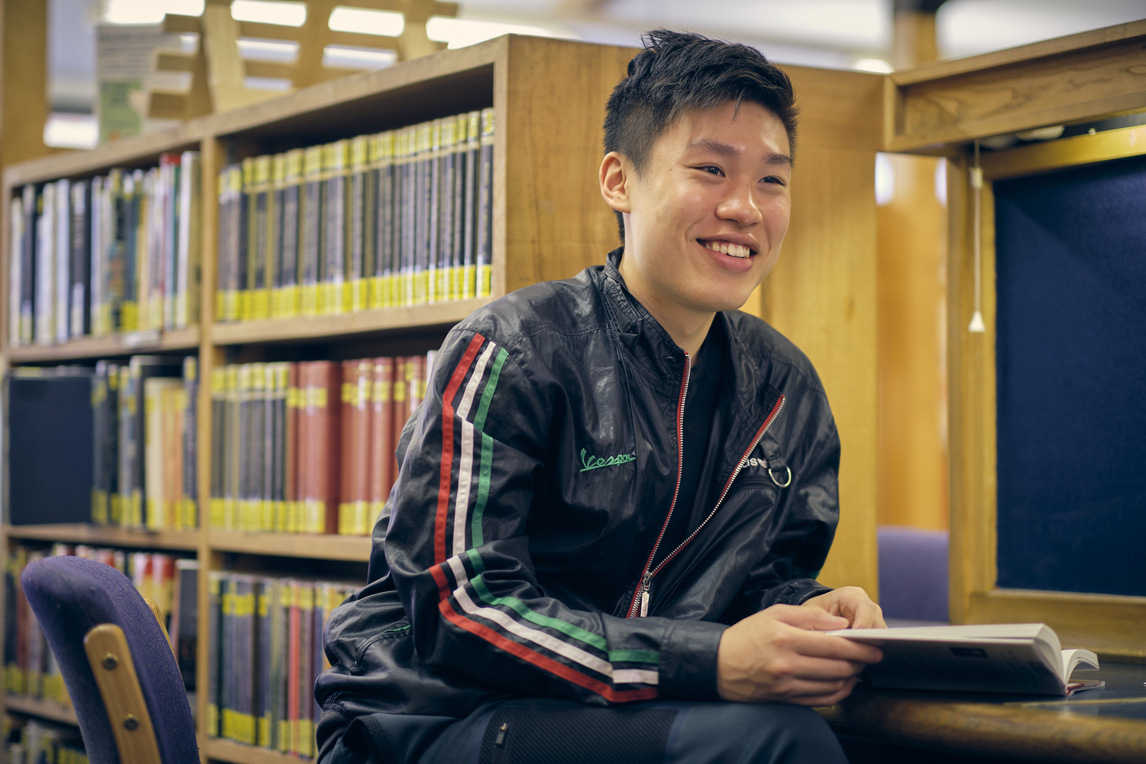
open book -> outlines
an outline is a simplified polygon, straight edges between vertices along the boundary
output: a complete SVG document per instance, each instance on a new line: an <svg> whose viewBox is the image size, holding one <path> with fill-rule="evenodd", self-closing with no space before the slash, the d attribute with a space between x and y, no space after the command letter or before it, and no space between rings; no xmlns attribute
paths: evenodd
<svg viewBox="0 0 1146 764"><path fill-rule="evenodd" d="M1098 669L1098 658L1092 651L1084 649L1062 649L1057 635L1049 626L1039 623L906 627L882 629L845 629L828 633L877 646L884 652L883 662L867 667L864 673L865 680L873 687L891 689L962 691L1066 696L1079 689L1092 689L1104 686L1103 680L1070 680L1075 668Z"/></svg>

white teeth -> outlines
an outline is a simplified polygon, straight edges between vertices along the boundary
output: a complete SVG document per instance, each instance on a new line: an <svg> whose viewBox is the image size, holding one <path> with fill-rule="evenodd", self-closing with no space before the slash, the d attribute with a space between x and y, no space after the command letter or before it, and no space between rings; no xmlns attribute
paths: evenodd
<svg viewBox="0 0 1146 764"><path fill-rule="evenodd" d="M727 242L707 242L705 246L711 250L730 256L742 259L750 256L751 250L745 246Z"/></svg>

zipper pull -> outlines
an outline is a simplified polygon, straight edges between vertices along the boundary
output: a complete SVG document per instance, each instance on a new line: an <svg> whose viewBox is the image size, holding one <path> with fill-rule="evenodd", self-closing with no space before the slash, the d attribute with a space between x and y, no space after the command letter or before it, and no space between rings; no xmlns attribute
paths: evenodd
<svg viewBox="0 0 1146 764"><path fill-rule="evenodd" d="M646 617L648 613L650 594L649 590L650 576L646 573L642 580L642 589L640 601L640 617Z"/></svg>

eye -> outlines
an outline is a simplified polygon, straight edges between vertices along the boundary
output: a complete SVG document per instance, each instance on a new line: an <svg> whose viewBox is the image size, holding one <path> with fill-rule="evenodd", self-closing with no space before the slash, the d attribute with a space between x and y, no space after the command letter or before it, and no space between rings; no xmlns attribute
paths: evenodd
<svg viewBox="0 0 1146 764"><path fill-rule="evenodd" d="M701 165L696 168L708 174L719 176L723 176L723 170L719 167L715 165Z"/></svg>
<svg viewBox="0 0 1146 764"><path fill-rule="evenodd" d="M769 184L774 184L782 186L786 185L786 182L784 178L777 176L765 176L761 181L762 183Z"/></svg>

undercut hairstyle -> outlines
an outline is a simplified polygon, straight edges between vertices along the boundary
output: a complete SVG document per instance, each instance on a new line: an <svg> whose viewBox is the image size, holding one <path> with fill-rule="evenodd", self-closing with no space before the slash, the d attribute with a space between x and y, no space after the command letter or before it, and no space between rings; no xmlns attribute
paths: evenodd
<svg viewBox="0 0 1146 764"><path fill-rule="evenodd" d="M683 114L696 110L712 110L730 102L738 105L746 101L758 104L777 116L788 135L790 155L794 158L798 111L790 78L758 50L748 45L711 39L697 34L658 29L642 36L643 49L630 61L626 77L619 82L607 102L604 126L604 153L615 151L629 159L638 174L644 170L656 140ZM622 243L624 234L621 212L616 212Z"/></svg>

